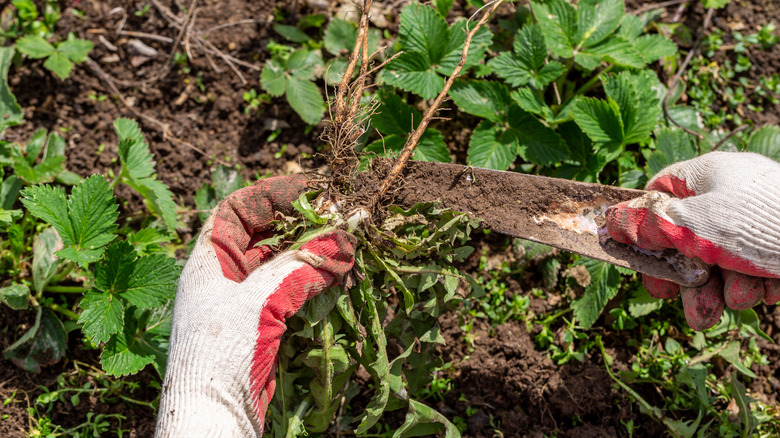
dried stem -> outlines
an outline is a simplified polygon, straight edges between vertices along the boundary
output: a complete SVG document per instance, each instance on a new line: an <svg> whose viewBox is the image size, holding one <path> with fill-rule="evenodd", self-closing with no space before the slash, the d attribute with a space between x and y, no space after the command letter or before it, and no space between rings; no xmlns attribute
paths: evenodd
<svg viewBox="0 0 780 438"><path fill-rule="evenodd" d="M699 47L708 28L709 28L714 11L714 8L709 8L707 12L701 29L694 44L688 53L682 64L673 78L663 102L664 114L669 121L689 134L693 135L701 139L702 135L683 126L676 121L669 113L669 102L672 95L677 84L686 70L689 64Z"/></svg>
<svg viewBox="0 0 780 438"><path fill-rule="evenodd" d="M337 90L335 101L336 102L335 123L343 123L348 113L346 109L349 100L348 93L351 87L351 80L358 60L361 56L361 49L365 54L367 51L369 19L369 11L373 0L364 0L358 29L358 33L356 43L350 56L348 64ZM364 72L368 62L367 56L364 57L360 71ZM365 83L365 77L361 76L357 81ZM360 95L352 94L359 99Z"/></svg>
<svg viewBox="0 0 780 438"><path fill-rule="evenodd" d="M380 188L371 201L369 211L373 211L380 198L382 198L393 185L400 175L413 154L416 146L438 109L445 99L449 90L465 65L467 58L470 45L474 36L501 4L504 0L495 0L483 15L475 27L468 32L464 45L460 61L449 78L447 80L442 90L428 109L417 128L411 133L406 142L398 159Z"/></svg>

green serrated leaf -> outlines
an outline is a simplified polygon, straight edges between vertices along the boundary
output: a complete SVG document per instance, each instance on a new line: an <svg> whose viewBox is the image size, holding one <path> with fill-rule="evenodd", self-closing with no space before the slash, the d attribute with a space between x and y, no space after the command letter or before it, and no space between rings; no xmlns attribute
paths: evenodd
<svg viewBox="0 0 780 438"><path fill-rule="evenodd" d="M14 157L14 169L16 174L30 184L39 184L45 182L50 182L59 174L64 170L65 156L55 156L53 157L47 157L38 164L33 167L23 157Z"/></svg>
<svg viewBox="0 0 780 438"><path fill-rule="evenodd" d="M528 71L535 71L545 64L544 62L547 57L547 47L545 43L541 28L537 25L531 24L522 27L515 36L513 43L513 48L518 60Z"/></svg>
<svg viewBox="0 0 780 438"><path fill-rule="evenodd" d="M448 163L451 161L449 152L443 136L440 132L434 129L427 129L421 137L417 147L415 149L413 159L423 161L445 162Z"/></svg>
<svg viewBox="0 0 780 438"><path fill-rule="evenodd" d="M177 224L177 206L173 198L173 194L165 183L152 177L135 180L131 179L125 182L145 198L148 206L153 213L161 217L167 229L171 232L175 231Z"/></svg>
<svg viewBox="0 0 780 438"><path fill-rule="evenodd" d="M41 59L50 56L55 53L56 50L54 46L41 37L34 35L26 35L16 41L16 48L20 53L24 54L33 59Z"/></svg>
<svg viewBox="0 0 780 438"><path fill-rule="evenodd" d="M461 59L467 32L467 19L458 19L450 28L450 33L449 42L446 47L444 56L435 68L438 73L445 76L451 76ZM483 26L477 32L472 39L466 61L462 71L463 72L480 63L483 59L487 50L492 42L493 35L487 26Z"/></svg>
<svg viewBox="0 0 780 438"><path fill-rule="evenodd" d="M454 0L434 0L433 3L437 12L443 17L446 18L453 5Z"/></svg>
<svg viewBox="0 0 780 438"><path fill-rule="evenodd" d="M22 122L24 114L14 95L12 94L8 84L7 78L9 69L15 54L14 46L0 47L0 134L8 127L17 125Z"/></svg>
<svg viewBox="0 0 780 438"><path fill-rule="evenodd" d="M461 435L457 427L439 412L423 404L414 400L409 400L409 406L404 423L393 433L393 438L403 438L407 437L418 436L415 430L418 426L430 423L437 423L444 427L444 438L460 438ZM436 430L436 429L426 431L426 435Z"/></svg>
<svg viewBox="0 0 780 438"><path fill-rule="evenodd" d="M663 307L663 300L652 297L643 286L642 286L630 300L629 298L628 309L630 315L635 318L648 315L659 310Z"/></svg>
<svg viewBox="0 0 780 438"><path fill-rule="evenodd" d="M618 35L613 35L602 43L584 50L575 56L576 62L588 70L592 70L597 67L602 60L607 61L621 67L638 68L642 68L646 66L647 62L637 48L633 44L623 37Z"/></svg>
<svg viewBox="0 0 780 438"><path fill-rule="evenodd" d="M108 182L101 175L92 175L82 183L74 187L67 201L69 219L72 225L76 244L78 249L94 250L107 244L115 238L115 232L117 228L116 221L118 217L118 205ZM63 236L63 241L68 244Z"/></svg>
<svg viewBox="0 0 780 438"><path fill-rule="evenodd" d="M481 122L474 130L469 145L467 161L472 166L500 170L506 170L514 161L517 155L517 146L513 138L506 136L504 130L498 126L486 120Z"/></svg>
<svg viewBox="0 0 780 438"><path fill-rule="evenodd" d="M97 266L95 277L97 288L114 296L119 296L139 308L145 309L159 306L172 299L175 294L178 277L180 269L175 263L175 259L163 254L155 254L136 258L136 253L133 247L127 242L121 241L107 247L105 259Z"/></svg>
<svg viewBox="0 0 780 438"><path fill-rule="evenodd" d="M386 65L382 75L384 82L402 89L416 94L426 99L433 99L443 89L444 83L444 79L432 69L430 64L421 52L404 52L398 57Z"/></svg>
<svg viewBox="0 0 780 438"><path fill-rule="evenodd" d="M286 65L286 71L288 75L302 81L309 81L314 79L317 73L317 69L322 66L322 56L320 50L311 50L303 48L293 52L287 60ZM289 93L289 88L287 92Z"/></svg>
<svg viewBox="0 0 780 438"><path fill-rule="evenodd" d="M94 346L108 341L112 335L121 332L124 324L124 306L119 297L109 292L104 292L88 291L84 296L78 306L83 309L78 322L83 325L82 330L88 337Z"/></svg>
<svg viewBox="0 0 780 438"><path fill-rule="evenodd" d="M323 42L326 50L336 56L349 54L352 50L355 44L357 37L357 30L354 24L338 18L334 18L330 23L326 29L323 38Z"/></svg>
<svg viewBox="0 0 780 438"><path fill-rule="evenodd" d="M624 0L579 0L577 7L577 21L581 29L581 45L586 48L594 46L604 40L618 28L625 13L625 9Z"/></svg>
<svg viewBox="0 0 780 438"><path fill-rule="evenodd" d="M677 51L677 46L671 41L660 35L644 35L637 38L633 43L636 48L646 63L651 63L661 58L674 55Z"/></svg>
<svg viewBox="0 0 780 438"><path fill-rule="evenodd" d="M581 98L573 108L572 113L574 120L585 133L595 142L620 144L623 140L623 125L620 114L620 110L617 104L613 99L603 100L592 98Z"/></svg>
<svg viewBox="0 0 780 438"><path fill-rule="evenodd" d="M628 40L633 42L637 38L643 33L645 25L643 21L639 16L631 14L625 14L620 22L620 26L617 32L617 35L621 36Z"/></svg>
<svg viewBox="0 0 780 438"><path fill-rule="evenodd" d="M61 54L74 63L78 63L86 61L88 55L94 46L94 45L90 40L76 38L73 33L69 33L66 40L60 43L57 47L57 52Z"/></svg>
<svg viewBox="0 0 780 438"><path fill-rule="evenodd" d="M44 66L62 80L65 80L71 73L74 67L73 62L65 55L56 51L44 61Z"/></svg>
<svg viewBox="0 0 780 438"><path fill-rule="evenodd" d="M446 21L433 8L415 2L403 8L401 12L399 36L402 47L406 51L412 51L421 54L428 65L438 64L444 57L450 37L450 32Z"/></svg>
<svg viewBox="0 0 780 438"><path fill-rule="evenodd" d="M31 214L52 226L56 229L65 245L72 245L76 243L76 236L71 223L68 219L68 211L64 188L60 186L54 187L46 185L26 187L21 193L22 197L21 202Z"/></svg>
<svg viewBox="0 0 780 438"><path fill-rule="evenodd" d="M617 103L623 128L623 135L622 144L628 144L640 142L648 138L651 130L656 124L661 112L660 105L660 100L653 89L651 79L644 75L625 72L610 77L604 83L604 88L607 95Z"/></svg>
<svg viewBox="0 0 780 438"><path fill-rule="evenodd" d="M154 173L155 163L148 144L145 140L139 126L136 121L124 118L120 118L114 122L114 129L119 140L118 149L118 153L122 167L122 171L128 173L131 178L138 179L148 177Z"/></svg>
<svg viewBox="0 0 780 438"><path fill-rule="evenodd" d="M516 140L520 154L527 160L537 164L550 165L561 161L569 157L569 150L562 138L550 128L543 124L536 117L514 105L510 105L508 121L512 129L511 133Z"/></svg>
<svg viewBox="0 0 780 438"><path fill-rule="evenodd" d="M506 120L507 114L507 109L511 101L508 88L503 84L499 82L487 81L466 81L458 80L453 85L450 91L450 95L455 103L461 111L483 118L495 123L499 123Z"/></svg>
<svg viewBox="0 0 780 438"><path fill-rule="evenodd" d="M512 91L511 96L512 100L522 109L531 113L541 116L547 120L552 119L552 111L543 100L528 87L525 87Z"/></svg>
<svg viewBox="0 0 780 438"><path fill-rule="evenodd" d="M299 115L305 122L312 125L316 125L322 121L325 111L325 104L318 88L313 82L306 80L301 80L291 76L287 81L286 92L286 97L289 104Z"/></svg>
<svg viewBox="0 0 780 438"><path fill-rule="evenodd" d="M149 364L155 363L158 353L156 346L150 343L146 337L144 327L137 327L136 320L133 316L134 309L130 308L125 311L125 325L122 331L112 336L105 346L101 356L101 364L107 373L117 377L136 373Z"/></svg>
<svg viewBox="0 0 780 438"><path fill-rule="evenodd" d="M285 93L287 81L285 70L285 66L277 59L270 59L265 63L260 76L260 83L263 89L272 96L280 96Z"/></svg>
<svg viewBox="0 0 780 438"><path fill-rule="evenodd" d="M577 12L575 8L565 0L553 0L549 1L533 0L531 4L534 15L538 21L545 39L547 45L554 55L563 58L571 58L574 54L574 48L579 42L577 31Z"/></svg>
<svg viewBox="0 0 780 438"><path fill-rule="evenodd" d="M528 84L533 78L532 74L518 58L518 57L509 52L500 52L498 56L490 60L488 64L494 73L505 80L507 84L513 87L518 87Z"/></svg>
<svg viewBox="0 0 780 438"><path fill-rule="evenodd" d="M590 328L596 321L609 300L616 296L621 279L620 275L613 265L603 262L588 258L583 258L582 263L590 274L591 279L590 283L586 289L584 296L572 302L571 306L574 310L574 316L583 328Z"/></svg>
<svg viewBox="0 0 780 438"><path fill-rule="evenodd" d="M222 200L232 193L244 187L244 182L241 176L236 170L235 168L218 165L212 173L212 180L214 184L215 194L218 200Z"/></svg>

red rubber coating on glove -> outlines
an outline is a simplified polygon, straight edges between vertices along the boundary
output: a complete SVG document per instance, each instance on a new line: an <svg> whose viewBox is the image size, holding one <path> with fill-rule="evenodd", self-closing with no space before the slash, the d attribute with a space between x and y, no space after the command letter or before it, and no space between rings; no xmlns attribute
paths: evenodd
<svg viewBox="0 0 780 438"><path fill-rule="evenodd" d="M267 246L255 247L256 243L270 236L267 229L278 211L290 216L294 210L290 203L307 190L307 178L303 175L292 175L261 180L250 186L234 192L218 205L214 221L211 239L224 276L232 281L241 282L253 271L274 254Z"/></svg>
<svg viewBox="0 0 780 438"><path fill-rule="evenodd" d="M763 300L766 304L772 305L777 304L780 300L780 279L768 278L764 278L765 293Z"/></svg>
<svg viewBox="0 0 780 438"><path fill-rule="evenodd" d="M296 313L305 302L339 281L351 270L354 262L354 253L357 242L354 236L344 231L336 231L321 236L305 244L301 249L315 256L319 261L315 266L307 265L294 271L287 276L268 299L260 317L255 353L250 374L251 393L257 418L263 419L275 389L275 376L273 372L281 339L287 328L285 323L286 319Z"/></svg>
<svg viewBox="0 0 780 438"><path fill-rule="evenodd" d="M693 330L700 331L713 327L720 319L725 306L723 295L723 281L719 275L713 275L708 282L704 286L697 288L691 288L681 287L680 289L684 311L687 323Z"/></svg>
<svg viewBox="0 0 780 438"><path fill-rule="evenodd" d="M722 274L724 281L724 298L726 305L735 310L744 310L752 308L764 298L765 294L765 290L763 278L756 277L729 270L722 270Z"/></svg>

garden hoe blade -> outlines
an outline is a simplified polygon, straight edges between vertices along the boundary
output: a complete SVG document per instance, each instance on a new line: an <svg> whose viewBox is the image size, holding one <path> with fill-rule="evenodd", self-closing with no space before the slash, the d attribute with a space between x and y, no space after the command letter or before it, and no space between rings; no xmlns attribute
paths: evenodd
<svg viewBox="0 0 780 438"><path fill-rule="evenodd" d="M702 286L709 277L709 267L699 259L689 259L675 250L652 252L616 242L608 237L603 228L605 211L608 206L642 196L645 191L538 176L448 164L422 162L409 162L402 187L396 194L396 201L406 207L422 202L440 201L445 206L481 219L481 225L494 231L566 250L690 287Z"/></svg>

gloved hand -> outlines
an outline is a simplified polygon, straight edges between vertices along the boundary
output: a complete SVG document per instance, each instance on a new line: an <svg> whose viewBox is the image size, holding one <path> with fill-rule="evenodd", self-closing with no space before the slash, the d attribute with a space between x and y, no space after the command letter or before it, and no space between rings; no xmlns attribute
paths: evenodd
<svg viewBox="0 0 780 438"><path fill-rule="evenodd" d="M301 175L267 179L233 193L217 207L206 222L181 276L174 306L169 356L158 415L156 437L244 437L262 434L264 417L275 388L274 370L280 340L286 329L285 320L296 312L306 301L332 285L340 282L353 266L356 238L347 232L337 231L323 235L305 244L301 249L275 254L266 246L256 248L254 244L270 236L269 225L277 212L292 213L291 202L306 190L306 179Z"/></svg>
<svg viewBox="0 0 780 438"><path fill-rule="evenodd" d="M675 298L680 292L688 324L695 330L702 330L713 326L719 321L725 304L736 311L751 308L763 299L768 305L780 301L780 271L780 164L759 154L745 153L712 152L697 158L668 166L649 181L646 189L654 192L609 208L606 213L608 234L615 240L650 250L676 249L688 257L698 257L708 264L718 265L721 271L714 270L709 282L700 288L684 288L670 282L645 276L643 280L646 288L655 298Z"/></svg>

